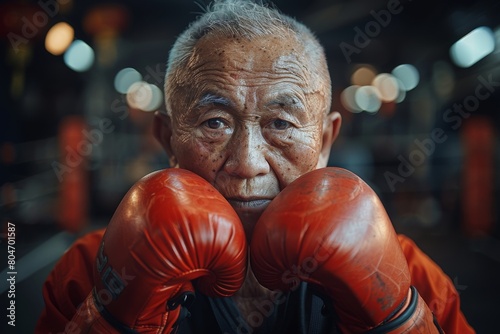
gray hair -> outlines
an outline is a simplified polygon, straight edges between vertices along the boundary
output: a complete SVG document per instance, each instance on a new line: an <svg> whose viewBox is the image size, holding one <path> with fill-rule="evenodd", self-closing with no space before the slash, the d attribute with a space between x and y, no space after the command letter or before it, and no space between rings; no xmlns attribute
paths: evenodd
<svg viewBox="0 0 500 334"><path fill-rule="evenodd" d="M262 0L257 2L246 0L215 0L206 8L204 13L191 23L187 29L179 35L170 51L167 64L165 80L165 92L167 93L167 85L172 74L187 63L197 42L203 37L209 34L215 34L226 37L236 36L248 39L270 35L285 35L292 32L305 44L312 46L314 57L311 61L325 62L324 50L312 31L303 24L292 18L282 13L276 8L270 4L265 4ZM169 101L167 97L167 112L170 112Z"/></svg>

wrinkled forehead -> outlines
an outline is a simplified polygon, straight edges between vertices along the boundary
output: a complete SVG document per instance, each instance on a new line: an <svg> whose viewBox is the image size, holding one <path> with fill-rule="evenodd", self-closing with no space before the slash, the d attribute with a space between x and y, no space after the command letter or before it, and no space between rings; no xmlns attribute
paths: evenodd
<svg viewBox="0 0 500 334"><path fill-rule="evenodd" d="M308 57L304 46L295 35L291 33L283 36L271 35L256 36L250 39L235 35L231 36L220 36L213 34L206 35L198 41L187 64L186 69L189 71L195 71L201 67L217 67L223 70L240 70L249 72L253 71L257 72L261 71L272 72L283 70L288 68L295 72L299 70L306 72L312 72L307 68L311 61Z"/></svg>
<svg viewBox="0 0 500 334"><path fill-rule="evenodd" d="M220 42L221 46L232 44L241 48L241 51L260 51L268 57L276 57L284 54L295 53L303 53L304 49L303 45L295 33L289 32L291 33L285 33L268 35L266 34L250 37L243 37L235 34L231 36L221 35L220 36L216 33L206 35L201 39L198 42L196 46L200 47L207 44L212 44L215 42Z"/></svg>
<svg viewBox="0 0 500 334"><path fill-rule="evenodd" d="M264 35L247 38L236 35L229 36L225 35L208 34L202 37L196 44L186 62L178 70L176 75L170 76L166 91L171 110L180 109L189 105L206 90L213 86L235 85L275 87L288 84L288 88L299 90L304 94L320 101L314 103L322 110L329 109L330 81L325 59L314 43L303 40L293 33L274 35ZM183 107L177 103L184 103Z"/></svg>

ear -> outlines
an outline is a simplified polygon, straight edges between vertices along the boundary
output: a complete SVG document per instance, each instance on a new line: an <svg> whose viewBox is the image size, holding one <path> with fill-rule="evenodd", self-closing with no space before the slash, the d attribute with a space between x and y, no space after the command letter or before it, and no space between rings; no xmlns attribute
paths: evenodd
<svg viewBox="0 0 500 334"><path fill-rule="evenodd" d="M335 111L333 111L325 116L324 121L323 128L322 145L319 159L318 160L317 168L322 168L327 166L330 154L331 148L338 135L340 131L341 123L341 114Z"/></svg>
<svg viewBox="0 0 500 334"><path fill-rule="evenodd" d="M172 130L171 120L170 116L162 112L156 111L154 115L153 126L153 132L154 136L158 141L161 145L167 154L169 158L170 167L175 167L177 164L177 160L174 154L171 146Z"/></svg>

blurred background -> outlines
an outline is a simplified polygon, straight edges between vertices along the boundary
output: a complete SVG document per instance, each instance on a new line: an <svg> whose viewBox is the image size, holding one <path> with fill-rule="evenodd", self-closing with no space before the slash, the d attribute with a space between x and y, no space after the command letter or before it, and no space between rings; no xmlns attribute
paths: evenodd
<svg viewBox="0 0 500 334"><path fill-rule="evenodd" d="M343 167L358 173L376 190L386 207L397 231L409 235L450 276L462 298L462 310L478 333L498 333L500 256L500 151L499 146L500 82L500 5L499 1L361 0L276 0L278 8L308 25L326 48L333 84L334 108L343 114L341 136L333 146L330 165ZM16 1L0 2L0 195L2 228L0 266L1 310L8 306L8 227L15 223L16 291L16 333L31 333L43 306L41 291L43 282L59 257L76 238L89 231L105 226L122 197L132 184L147 173L168 166L168 158L150 134L153 111L163 108L162 86L167 54L176 37L202 10L209 1L163 0L123 1L64 0ZM13 330L2 315L2 333Z"/></svg>

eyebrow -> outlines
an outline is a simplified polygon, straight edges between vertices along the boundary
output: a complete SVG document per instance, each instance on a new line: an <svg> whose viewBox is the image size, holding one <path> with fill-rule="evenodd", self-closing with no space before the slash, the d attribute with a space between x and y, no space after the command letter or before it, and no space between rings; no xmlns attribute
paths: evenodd
<svg viewBox="0 0 500 334"><path fill-rule="evenodd" d="M197 107L203 107L211 105L220 105L228 107L230 107L233 105L230 100L224 97L209 92L202 95L202 96L197 103Z"/></svg>
<svg viewBox="0 0 500 334"><path fill-rule="evenodd" d="M304 106L301 100L295 96L290 94L279 94L268 103L267 102L266 107L269 107L278 105L283 108L304 109Z"/></svg>
<svg viewBox="0 0 500 334"><path fill-rule="evenodd" d="M291 94L285 93L287 94L280 94L273 98L270 102L265 105L266 107L279 106L282 108L299 110L303 110L305 109L304 105L300 99L295 96ZM233 107L234 105L228 98L221 96L211 92L204 93L196 104L196 107L204 107L212 105L216 105L228 107Z"/></svg>

